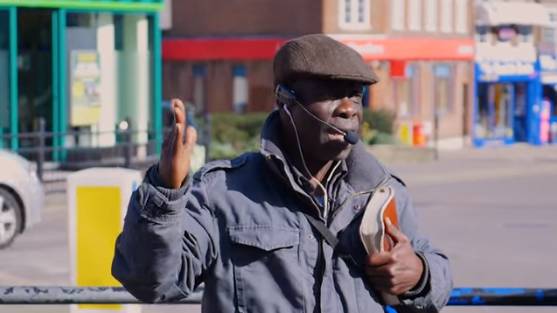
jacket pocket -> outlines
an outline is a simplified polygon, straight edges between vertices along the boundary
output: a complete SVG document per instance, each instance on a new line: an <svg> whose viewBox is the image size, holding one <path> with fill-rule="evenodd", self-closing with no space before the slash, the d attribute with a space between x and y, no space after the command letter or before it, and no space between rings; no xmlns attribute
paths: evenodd
<svg viewBox="0 0 557 313"><path fill-rule="evenodd" d="M299 229L294 228L259 225L251 226L233 226L228 228L228 233L231 245L231 259L233 266L236 305L239 312L303 312L304 298L303 277L299 260Z"/></svg>

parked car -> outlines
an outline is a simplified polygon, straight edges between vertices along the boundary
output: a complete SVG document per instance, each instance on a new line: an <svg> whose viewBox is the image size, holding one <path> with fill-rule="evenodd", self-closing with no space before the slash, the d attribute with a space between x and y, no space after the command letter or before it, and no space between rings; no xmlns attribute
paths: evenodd
<svg viewBox="0 0 557 313"><path fill-rule="evenodd" d="M0 249L8 247L20 233L28 229L39 222L41 218L41 212L44 202L44 190L42 185L36 174L33 165L21 156L6 150L0 150Z"/></svg>

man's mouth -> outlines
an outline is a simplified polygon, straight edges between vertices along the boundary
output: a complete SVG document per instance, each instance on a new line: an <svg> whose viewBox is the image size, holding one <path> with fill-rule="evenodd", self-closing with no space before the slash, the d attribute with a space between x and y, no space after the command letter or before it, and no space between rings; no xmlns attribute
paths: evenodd
<svg viewBox="0 0 557 313"><path fill-rule="evenodd" d="M344 134L342 134L338 132L331 132L329 133L328 134L328 139L331 140L340 140L344 141Z"/></svg>

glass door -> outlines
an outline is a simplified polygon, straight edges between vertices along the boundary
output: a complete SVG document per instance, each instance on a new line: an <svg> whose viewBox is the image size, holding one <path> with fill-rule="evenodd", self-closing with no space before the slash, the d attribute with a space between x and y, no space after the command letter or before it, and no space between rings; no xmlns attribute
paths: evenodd
<svg viewBox="0 0 557 313"><path fill-rule="evenodd" d="M516 86L515 98L516 98L515 106L513 114L514 122L514 135L516 141L523 142L527 140L527 131L526 127L527 123L527 113L528 109L527 100L527 83L517 83Z"/></svg>
<svg viewBox="0 0 557 313"><path fill-rule="evenodd" d="M514 106L515 92L515 86L510 83L480 83L478 86L478 110L475 129L476 135L479 139L512 141L513 135L513 121L512 114Z"/></svg>
<svg viewBox="0 0 557 313"><path fill-rule="evenodd" d="M52 35L51 10L19 8L17 14L18 40L18 65L17 69L18 83L18 117L20 133L29 133L38 131L38 121L43 118L46 123L46 131L52 131L53 121L53 113L52 56ZM32 159L36 156L32 153L27 155L24 149L36 146L36 138L24 136L20 140L20 145L23 154ZM51 139L48 138L46 144L51 146Z"/></svg>
<svg viewBox="0 0 557 313"><path fill-rule="evenodd" d="M0 9L0 148L9 146L10 139L6 136L10 134L10 83L9 85L10 78L9 73L10 75L9 38L10 33L9 28L9 11L6 9Z"/></svg>
<svg viewBox="0 0 557 313"><path fill-rule="evenodd" d="M499 84L494 85L495 91L493 123L493 132L492 132L494 139L502 139L513 138L512 116L510 113L512 112L515 89L513 84L509 83Z"/></svg>

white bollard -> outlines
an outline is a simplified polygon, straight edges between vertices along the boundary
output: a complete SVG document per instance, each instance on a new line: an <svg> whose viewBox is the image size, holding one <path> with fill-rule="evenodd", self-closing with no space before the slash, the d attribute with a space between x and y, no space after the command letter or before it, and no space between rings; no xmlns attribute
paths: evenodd
<svg viewBox="0 0 557 313"><path fill-rule="evenodd" d="M141 184L141 175L139 171L121 168L92 168L73 173L67 177L67 193L69 248L70 262L71 284L79 287L94 286L120 286L119 282L111 276L111 265L114 254L115 240L123 227L123 223L131 193ZM70 305L70 312L104 313L115 312L135 313L140 311L140 305L125 305L111 304L109 305Z"/></svg>

